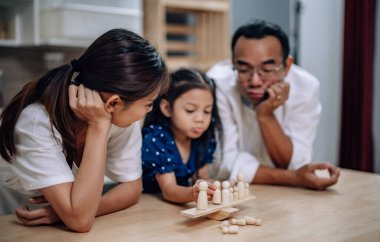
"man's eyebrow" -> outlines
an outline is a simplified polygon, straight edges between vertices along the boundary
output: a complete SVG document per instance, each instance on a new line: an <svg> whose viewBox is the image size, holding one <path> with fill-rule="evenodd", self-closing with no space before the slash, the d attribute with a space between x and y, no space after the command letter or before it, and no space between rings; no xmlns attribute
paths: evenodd
<svg viewBox="0 0 380 242"><path fill-rule="evenodd" d="M249 63L242 60L238 60L235 62L239 65L251 66Z"/></svg>
<svg viewBox="0 0 380 242"><path fill-rule="evenodd" d="M273 59L270 59L266 60L262 62L261 61L261 65L276 64L276 61ZM235 62L239 65L242 65L252 67L248 62L242 60L238 60Z"/></svg>
<svg viewBox="0 0 380 242"><path fill-rule="evenodd" d="M276 61L274 59L270 59L268 60L266 60L260 63L263 65L272 64L276 64Z"/></svg>

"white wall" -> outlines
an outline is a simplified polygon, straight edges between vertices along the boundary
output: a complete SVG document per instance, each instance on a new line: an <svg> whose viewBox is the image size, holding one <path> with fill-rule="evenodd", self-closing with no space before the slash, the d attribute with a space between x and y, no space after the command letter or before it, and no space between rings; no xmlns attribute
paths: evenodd
<svg viewBox="0 0 380 242"><path fill-rule="evenodd" d="M329 161L334 164L338 164L339 152L341 95L343 34L344 14L344 0L302 0L302 6L300 40L299 60L300 65L316 76L320 82L320 95L322 106L322 113L316 139L314 146L314 154L313 161Z"/></svg>
<svg viewBox="0 0 380 242"><path fill-rule="evenodd" d="M245 24L251 20L257 19L261 19L278 24L285 32L290 33L290 25L289 8L290 0L231 0L231 5L232 11L231 16L231 36L235 30L242 25Z"/></svg>

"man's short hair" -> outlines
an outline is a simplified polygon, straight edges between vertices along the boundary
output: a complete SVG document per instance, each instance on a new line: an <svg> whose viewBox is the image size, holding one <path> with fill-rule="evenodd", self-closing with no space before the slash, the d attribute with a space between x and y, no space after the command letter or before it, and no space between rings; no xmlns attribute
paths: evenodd
<svg viewBox="0 0 380 242"><path fill-rule="evenodd" d="M288 36L278 25L261 20L255 20L248 23L238 28L235 32L232 38L231 49L233 55L234 49L238 39L242 36L246 38L261 39L267 36L272 36L276 38L280 41L282 48L283 60L286 60L290 52Z"/></svg>

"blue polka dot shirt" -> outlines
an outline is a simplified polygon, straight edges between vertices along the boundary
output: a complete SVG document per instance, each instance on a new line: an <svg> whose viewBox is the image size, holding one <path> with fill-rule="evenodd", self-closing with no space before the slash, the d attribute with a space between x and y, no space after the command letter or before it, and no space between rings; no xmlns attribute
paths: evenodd
<svg viewBox="0 0 380 242"><path fill-rule="evenodd" d="M159 192L161 191L155 178L156 174L161 174L173 172L175 173L177 184L183 186L189 186L191 185L189 181L196 172L196 161L200 144L199 140L196 139L192 141L190 157L186 164L183 162L171 131L167 128L160 125L150 125L143 129L142 157L143 175L143 186L144 192L151 193ZM215 137L212 137L201 161L200 168L207 164L212 162L216 144Z"/></svg>

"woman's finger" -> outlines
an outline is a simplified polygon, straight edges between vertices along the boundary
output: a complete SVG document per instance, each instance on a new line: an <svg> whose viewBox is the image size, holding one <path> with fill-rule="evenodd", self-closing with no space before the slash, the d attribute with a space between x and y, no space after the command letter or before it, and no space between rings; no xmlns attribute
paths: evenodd
<svg viewBox="0 0 380 242"><path fill-rule="evenodd" d="M69 101L69 106L74 109L76 109L77 105L78 93L78 86L72 84L68 86L70 87L68 89Z"/></svg>

